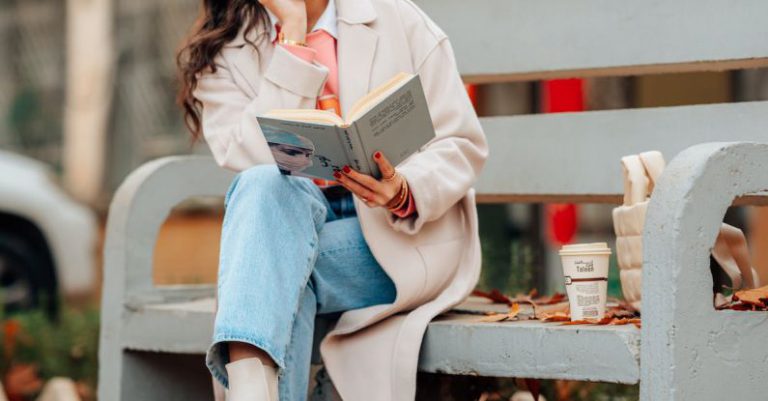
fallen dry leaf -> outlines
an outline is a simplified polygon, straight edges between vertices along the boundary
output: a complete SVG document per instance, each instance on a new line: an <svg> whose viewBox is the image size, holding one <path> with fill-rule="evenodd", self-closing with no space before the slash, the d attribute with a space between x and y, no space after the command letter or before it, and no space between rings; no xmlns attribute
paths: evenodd
<svg viewBox="0 0 768 401"><path fill-rule="evenodd" d="M18 364L10 367L3 380L4 389L10 401L23 400L28 396L38 392L42 389L43 382L38 375L36 366L29 364Z"/></svg>
<svg viewBox="0 0 768 401"><path fill-rule="evenodd" d="M615 325L619 325L636 324L636 325L641 324L641 319L639 318L625 318L623 319L614 319L614 320L611 324Z"/></svg>
<svg viewBox="0 0 768 401"><path fill-rule="evenodd" d="M556 293L549 297L545 297L541 299L537 299L533 300L538 304L545 305L549 305L556 304L562 302L566 300L566 295L562 293Z"/></svg>
<svg viewBox="0 0 768 401"><path fill-rule="evenodd" d="M616 318L632 318L637 317L637 313L632 310L627 309L620 305L617 307L613 307L609 308L606 312L606 316Z"/></svg>
<svg viewBox="0 0 768 401"><path fill-rule="evenodd" d="M757 306L745 303L736 303L738 304L733 304L728 307L723 308L726 309L730 309L738 311L755 311Z"/></svg>
<svg viewBox="0 0 768 401"><path fill-rule="evenodd" d="M599 323L599 321L595 320L589 320L583 319L585 320L572 320L565 322L564 321L561 325L565 326L576 325L594 325Z"/></svg>
<svg viewBox="0 0 768 401"><path fill-rule="evenodd" d="M554 312L556 313L548 314L542 314L542 317L538 319L541 320L545 322L563 322L570 321L570 316L568 313L560 312Z"/></svg>
<svg viewBox="0 0 768 401"><path fill-rule="evenodd" d="M494 313L487 315L479 319L478 322L488 323L499 322L506 320L507 320L507 314L499 313Z"/></svg>
<svg viewBox="0 0 768 401"><path fill-rule="evenodd" d="M768 286L760 288L738 291L733 295L734 301L739 301L746 304L753 305L759 308L764 308L768 307Z"/></svg>
<svg viewBox="0 0 768 401"><path fill-rule="evenodd" d="M534 308L534 315L536 319L542 320L547 316L552 315L556 313L560 313L569 314L570 308L569 302L561 302L561 303L546 305L536 305Z"/></svg>
<svg viewBox="0 0 768 401"><path fill-rule="evenodd" d="M717 298L715 301L716 305L716 309L721 310L752 311L768 311L768 286L758 288L738 291L733 294L729 302L726 298L723 302L718 303Z"/></svg>
<svg viewBox="0 0 768 401"><path fill-rule="evenodd" d="M517 303L513 303L510 307L508 313L491 313L482 318L477 321L481 322L492 322L511 321L516 319L520 311L520 305Z"/></svg>
<svg viewBox="0 0 768 401"><path fill-rule="evenodd" d="M570 321L560 324L565 326L576 325L601 325L599 326L608 325L624 325L633 324L639 328L641 323L641 318L624 318L606 317L600 320L587 319L581 320Z"/></svg>
<svg viewBox="0 0 768 401"><path fill-rule="evenodd" d="M502 293L497 289L493 289L489 292L485 292L478 290L473 290L472 295L489 299L495 303L503 303L511 305L513 303L511 299L507 296Z"/></svg>

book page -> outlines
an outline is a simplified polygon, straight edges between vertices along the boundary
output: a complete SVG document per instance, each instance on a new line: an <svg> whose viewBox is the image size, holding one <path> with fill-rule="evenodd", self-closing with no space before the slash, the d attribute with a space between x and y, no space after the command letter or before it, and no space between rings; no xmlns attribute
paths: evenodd
<svg viewBox="0 0 768 401"><path fill-rule="evenodd" d="M276 109L268 112L264 117L285 120L301 121L311 123L334 125L345 125L344 120L334 113L324 110L300 109Z"/></svg>
<svg viewBox="0 0 768 401"><path fill-rule="evenodd" d="M395 166L417 151L436 136L421 83L417 75L413 78L369 111L354 124L360 136L364 151L369 158L376 151L381 151ZM380 174L376 168L374 173L377 177Z"/></svg>
<svg viewBox="0 0 768 401"><path fill-rule="evenodd" d="M280 169L284 174L304 176L333 180L333 172L342 168L349 163L346 150L339 134L340 128L332 125L274 119L263 117L258 117L258 121L265 138Z"/></svg>
<svg viewBox="0 0 768 401"><path fill-rule="evenodd" d="M352 122L365 113L377 104L385 99L408 81L413 79L414 75L403 72L401 72L383 84L375 88L356 102L351 108L347 117L350 122Z"/></svg>

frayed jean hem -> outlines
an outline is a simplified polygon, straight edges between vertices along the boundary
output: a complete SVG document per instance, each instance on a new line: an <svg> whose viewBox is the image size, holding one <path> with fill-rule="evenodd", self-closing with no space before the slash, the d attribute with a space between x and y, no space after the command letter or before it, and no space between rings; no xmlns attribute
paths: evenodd
<svg viewBox="0 0 768 401"><path fill-rule="evenodd" d="M229 363L228 347L225 346L226 343L236 342L245 343L254 346L267 353L272 359L278 367L279 373L281 375L285 367L285 362L284 357L271 350L265 341L256 339L246 336L221 335L223 336L216 336L213 341L206 354L206 365L214 378L226 388L229 388L228 377L225 366Z"/></svg>

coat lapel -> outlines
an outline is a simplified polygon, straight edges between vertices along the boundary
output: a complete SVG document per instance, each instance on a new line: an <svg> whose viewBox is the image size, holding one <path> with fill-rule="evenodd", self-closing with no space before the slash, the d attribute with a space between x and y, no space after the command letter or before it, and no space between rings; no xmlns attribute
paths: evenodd
<svg viewBox="0 0 768 401"><path fill-rule="evenodd" d="M244 44L241 48L237 49L236 53L232 59L233 69L233 76L235 80L243 90L247 93L250 98L256 98L259 87L257 80L261 73L258 62L260 54L266 50L263 47L259 50L249 44Z"/></svg>
<svg viewBox="0 0 768 401"><path fill-rule="evenodd" d="M378 41L378 34L371 28L367 24L376 19L375 11L368 0L337 0L339 37L338 41L337 56L339 73L340 99L342 111L344 116L355 102L370 91L371 74Z"/></svg>
<svg viewBox="0 0 768 401"><path fill-rule="evenodd" d="M235 80L251 99L256 97L259 89L258 77L261 73L259 62L260 57L264 57L266 51L271 51L270 46L264 46L268 33L267 28L260 24L252 32L246 32L243 26L234 40L224 46L227 51L234 51L235 53L231 59L233 76ZM258 50L255 46L259 46Z"/></svg>

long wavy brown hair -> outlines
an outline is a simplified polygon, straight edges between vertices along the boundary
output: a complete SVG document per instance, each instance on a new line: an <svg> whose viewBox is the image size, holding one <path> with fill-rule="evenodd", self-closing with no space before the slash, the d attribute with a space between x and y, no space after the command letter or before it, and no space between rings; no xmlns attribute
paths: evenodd
<svg viewBox="0 0 768 401"><path fill-rule="evenodd" d="M202 0L200 13L177 55L178 78L180 83L177 96L177 103L183 110L185 123L191 133L194 141L199 139L202 133L201 118L202 103L192 95L197 86L201 73L216 72L215 58L226 43L232 41L237 35L243 25L248 24L245 28L246 32L252 31L259 23L266 23L268 17L265 8L256 0Z"/></svg>

